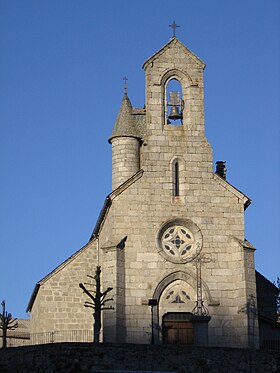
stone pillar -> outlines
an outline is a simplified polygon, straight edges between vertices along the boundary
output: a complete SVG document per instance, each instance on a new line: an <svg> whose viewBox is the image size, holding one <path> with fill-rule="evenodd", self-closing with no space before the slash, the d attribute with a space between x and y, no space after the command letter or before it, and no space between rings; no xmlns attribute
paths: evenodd
<svg viewBox="0 0 280 373"><path fill-rule="evenodd" d="M197 346L208 346L208 324L211 318L210 316L192 316L191 321L193 322L194 340L194 345Z"/></svg>
<svg viewBox="0 0 280 373"><path fill-rule="evenodd" d="M116 259L116 298L116 341L123 344L126 340L126 331L125 308L125 254L124 249L117 248Z"/></svg>

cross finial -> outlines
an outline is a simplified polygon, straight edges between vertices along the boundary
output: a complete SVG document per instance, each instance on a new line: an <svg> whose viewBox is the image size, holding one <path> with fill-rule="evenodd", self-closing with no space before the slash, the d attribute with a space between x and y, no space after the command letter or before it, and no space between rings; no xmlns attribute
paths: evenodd
<svg viewBox="0 0 280 373"><path fill-rule="evenodd" d="M173 37L176 37L176 28L180 27L179 24L178 26L174 20L173 23L170 25L168 26L171 27L173 30Z"/></svg>
<svg viewBox="0 0 280 373"><path fill-rule="evenodd" d="M124 94L127 95L127 83L128 79L126 76L123 78L124 82Z"/></svg>

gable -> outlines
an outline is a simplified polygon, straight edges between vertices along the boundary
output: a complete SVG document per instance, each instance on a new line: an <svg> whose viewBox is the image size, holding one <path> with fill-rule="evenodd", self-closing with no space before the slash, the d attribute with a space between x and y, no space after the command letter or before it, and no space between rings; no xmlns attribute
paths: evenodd
<svg viewBox="0 0 280 373"><path fill-rule="evenodd" d="M214 173L214 180L216 181L224 188L238 199L241 200L244 205L244 210L251 204L252 200L243 193L233 186L227 181L218 175L219 174Z"/></svg>
<svg viewBox="0 0 280 373"><path fill-rule="evenodd" d="M172 37L169 42L162 47L159 51L152 55L149 59L145 61L142 67L145 71L147 67L147 66L163 55L164 55L167 50L175 46L181 50L182 54L184 54L189 57L203 69L205 68L206 64L190 50L182 43L175 37Z"/></svg>

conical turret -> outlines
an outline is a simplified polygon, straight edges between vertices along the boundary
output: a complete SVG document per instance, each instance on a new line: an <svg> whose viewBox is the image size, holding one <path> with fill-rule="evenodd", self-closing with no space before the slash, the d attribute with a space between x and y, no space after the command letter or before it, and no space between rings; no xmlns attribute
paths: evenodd
<svg viewBox="0 0 280 373"><path fill-rule="evenodd" d="M134 137L139 138L139 134L135 125L134 120L132 113L132 106L129 98L127 94L125 92L122 102L111 136L109 140L110 143L112 143L112 139L116 137Z"/></svg>
<svg viewBox="0 0 280 373"><path fill-rule="evenodd" d="M109 142L112 146L112 187L114 191L117 187L138 171L140 167L140 157L139 153L140 145L140 135L136 125L135 117L132 113L133 109L127 94L125 92L122 102Z"/></svg>

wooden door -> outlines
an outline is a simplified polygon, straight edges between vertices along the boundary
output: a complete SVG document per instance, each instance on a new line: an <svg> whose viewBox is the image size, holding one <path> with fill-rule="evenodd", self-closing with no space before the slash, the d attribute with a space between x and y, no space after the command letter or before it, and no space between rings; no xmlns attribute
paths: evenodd
<svg viewBox="0 0 280 373"><path fill-rule="evenodd" d="M181 320L165 320L163 323L163 342L167 344L193 344L193 326L191 321Z"/></svg>

